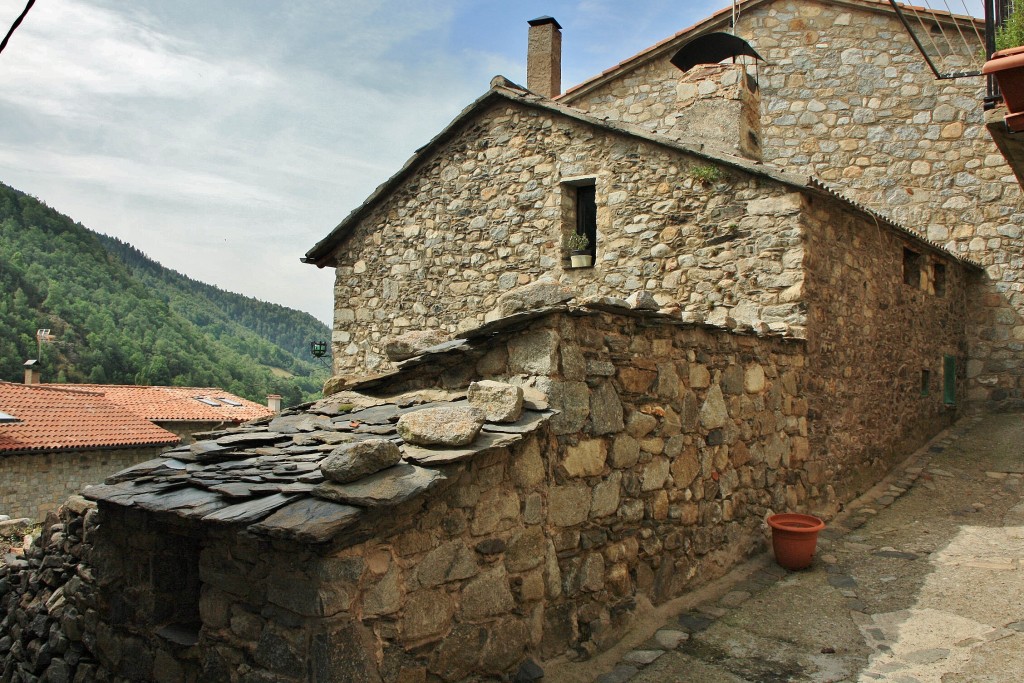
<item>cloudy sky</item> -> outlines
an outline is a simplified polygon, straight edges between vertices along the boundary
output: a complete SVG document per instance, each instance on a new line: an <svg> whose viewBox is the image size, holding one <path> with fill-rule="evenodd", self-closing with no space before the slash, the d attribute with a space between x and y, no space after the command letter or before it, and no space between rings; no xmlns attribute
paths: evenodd
<svg viewBox="0 0 1024 683"><path fill-rule="evenodd" d="M563 87L577 83L731 3L721 0L203 0L39 0L0 57L0 181L31 194L92 229L124 239L167 266L219 287L304 310L330 322L333 273L299 263L299 258L465 106L484 92L495 73L525 84L526 20L548 13L563 26ZM5 31L24 7L25 0L0 0L0 30Z"/></svg>

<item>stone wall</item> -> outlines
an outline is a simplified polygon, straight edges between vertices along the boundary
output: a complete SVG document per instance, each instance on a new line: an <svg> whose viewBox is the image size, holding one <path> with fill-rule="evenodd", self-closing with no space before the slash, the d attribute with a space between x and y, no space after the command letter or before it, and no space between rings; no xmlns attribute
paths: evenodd
<svg viewBox="0 0 1024 683"><path fill-rule="evenodd" d="M70 495L80 492L85 486L101 482L107 477L122 469L157 456L165 448L161 447L39 453L0 456L0 513L15 517L25 517L40 520L53 511Z"/></svg>
<svg viewBox="0 0 1024 683"><path fill-rule="evenodd" d="M96 646L96 627L99 617L96 584L87 562L97 518L94 505L79 497L74 497L56 513L49 514L40 534L23 554L0 562L0 680L5 683L33 681L88 683L94 681L108 681L92 653Z"/></svg>
<svg viewBox="0 0 1024 683"><path fill-rule="evenodd" d="M800 280L800 240L793 213L791 192L781 183L734 169L721 168L705 159L525 106L501 105L483 115L436 154L367 217L339 249L335 293L334 357L336 374L384 367L383 339L409 330L432 329L453 333L479 325L503 292L550 274L572 287L580 295L627 295L639 289L651 293L662 305L678 301L685 310L703 314L714 307L746 302L750 314L762 320L802 325L801 311L786 292ZM569 269L565 238L576 226L563 218L572 180L596 178L598 245L594 268ZM696 168L711 169L713 176L705 182L694 178Z"/></svg>
<svg viewBox="0 0 1024 683"><path fill-rule="evenodd" d="M810 428L811 450L822 455L826 470L815 474L834 484L844 500L872 486L901 457L953 422L966 398L967 330L971 291L981 274L964 267L946 255L882 229L862 216L839 212L817 200L808 202L802 215L807 237L805 295L808 305L806 397L815 415ZM944 356L956 358L956 400L948 406L943 398ZM905 278L904 254L906 249L919 256L917 276ZM861 453L857 459L848 460L849 453Z"/></svg>
<svg viewBox="0 0 1024 683"><path fill-rule="evenodd" d="M41 673L58 658L71 675L83 666L99 681L332 681L356 683L494 680L514 672L535 681L538 662L557 656L584 658L615 645L639 609L690 591L765 546L764 516L774 511L812 511L829 518L855 491L846 476L877 473L874 443L895 430L873 418L888 411L909 439L941 427L942 410L907 411L904 395L853 381L843 391L856 394L871 415L862 428L879 430L859 440L828 440L834 378L844 375L846 359L815 360L808 349L827 357L829 338L789 339L687 324L657 313L566 308L532 320L510 321L502 332L364 388L384 396L421 387L463 387L474 378L498 379L542 390L559 413L517 445L489 450L445 469L446 481L426 494L366 516L360 524L323 545L303 544L103 503L85 527L54 528L9 580L0 571L0 602L20 628L7 644L4 666ZM850 288L873 269L890 268L895 241L881 249L853 218L807 248L807 259L817 263L807 287ZM892 296L891 307L909 314L939 315L934 295L878 284L878 296ZM853 317L850 325L871 332L856 296L839 294L822 304L822 312ZM846 237L877 260L862 268L834 253L828 244ZM962 296L962 277L953 272L946 284L949 298ZM40 653L43 630L64 650ZM73 576L80 577L73 590L55 591ZM913 331L905 343L925 342ZM60 566L44 580L37 572Z"/></svg>
<svg viewBox="0 0 1024 683"><path fill-rule="evenodd" d="M1024 215L1020 208L1020 186L983 126L984 80L979 77L937 81L892 11L812 0L779 0L743 10L736 31L767 60L758 66L762 110L763 160L791 171L814 176L842 188L846 194L912 228L956 253L979 261L986 267L990 295L978 313L970 376L970 398L995 404L1019 405L1024 395L1024 368L1020 353L1024 348L1024 292L1019 255L1024 249ZM597 87L566 95L560 101L571 106L608 115L619 101L619 118L668 135L694 100L680 84L681 73L668 62L668 54ZM977 41L973 31L965 30L968 41ZM656 121L651 111L662 112Z"/></svg>

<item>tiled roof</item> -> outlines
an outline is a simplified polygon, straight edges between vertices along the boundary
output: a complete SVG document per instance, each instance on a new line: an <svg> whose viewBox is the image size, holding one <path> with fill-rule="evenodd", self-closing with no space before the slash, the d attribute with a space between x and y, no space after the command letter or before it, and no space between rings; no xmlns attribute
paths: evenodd
<svg viewBox="0 0 1024 683"><path fill-rule="evenodd" d="M136 415L157 422L186 421L195 422L240 423L274 414L267 406L253 402L216 388L177 387L171 386L100 385L92 384L60 385L46 384L42 386L71 388L101 394L111 402Z"/></svg>
<svg viewBox="0 0 1024 683"><path fill-rule="evenodd" d="M99 393L58 387L0 382L0 410L16 418L17 422L0 424L0 453L48 450L72 450L174 444L179 441L177 436L144 418L113 403Z"/></svg>

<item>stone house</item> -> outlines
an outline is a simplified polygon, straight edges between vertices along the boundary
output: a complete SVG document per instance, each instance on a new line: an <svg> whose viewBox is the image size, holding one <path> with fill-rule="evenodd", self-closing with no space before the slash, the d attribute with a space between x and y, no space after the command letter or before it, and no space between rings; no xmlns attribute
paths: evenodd
<svg viewBox="0 0 1024 683"><path fill-rule="evenodd" d="M740 3L735 32L765 59L756 66L700 65L683 74L671 57L712 32L728 30L732 11L722 11L562 94L553 77L560 62L557 21L538 21L531 47L548 51L531 57L531 95L511 94L504 111L494 94L484 95L306 255L307 262L336 268L335 371L342 374L385 367L384 339L408 330L437 329L450 333L478 324L501 292L551 273L585 293L625 295L641 288L698 313L741 307L732 317L794 322L758 288L760 301L745 301L740 282L718 290L698 252L745 217L742 206L719 207L733 199L731 185L702 187L687 176L708 166L720 167L731 180L732 154L830 184L846 196L985 268L979 289L972 294L970 343L963 359L972 404L1009 407L1022 400L1020 354L1024 340L1023 300L1019 255L1024 248L1019 213L1020 187L983 126L983 77L935 81L888 3L878 0L749 0ZM595 186L597 250L593 271L569 271L565 241L578 186ZM966 18L941 15L978 48L985 28Z"/></svg>
<svg viewBox="0 0 1024 683"><path fill-rule="evenodd" d="M613 645L640 610L690 590L764 547L763 517L771 511L808 510L828 517L887 470L896 458L951 423L969 399L1011 400L1016 389L1009 364L997 370L979 355L1012 348L1000 331L981 344L987 312L1012 304L992 282L1007 262L985 251L912 220L901 226L877 195L902 159L886 158L901 146L879 142L898 117L896 102L844 91L868 58L899 98L912 99L912 85L954 103L962 135L981 148L959 87L926 83L883 3L860 0L747 0L737 30L769 63L757 67L701 64L685 74L665 64L690 39L727 21L720 14L566 94L557 85L557 22L534 21L529 91L501 78L305 257L310 263L336 268L335 393L310 406L214 434L111 477L70 506L27 559L0 576L1 629L19 627L2 671L41 676L49 671L117 680L454 682L507 676L536 681L546 659L584 657ZM986 179L1001 167L956 159L932 116L919 124L921 161L956 171L925 202L929 225L950 226L940 204L960 194L989 211L960 172ZM827 86L838 105L789 105L788 113L819 115L826 130L812 134L780 108ZM570 268L568 237L583 230L591 239L592 268ZM44 661L36 654L52 628L67 635L64 651ZM387 349L395 336L413 348L404 360ZM858 150L869 160L861 176L842 179L847 167L860 167ZM842 138L813 152L812 142L841 129ZM445 443L467 421L468 441ZM822 183L822 177L855 195L855 202ZM47 563L79 570L45 575ZM874 195L855 181L877 178ZM826 173L829 163L844 164L836 179ZM1016 191L1000 185L1000 206ZM861 52L843 54L858 35Z"/></svg>
<svg viewBox="0 0 1024 683"><path fill-rule="evenodd" d="M191 443L197 433L239 424L272 415L275 409L246 399L217 388L200 387L79 384L73 388L102 394L109 401L177 435L186 443ZM58 387L69 385L43 385Z"/></svg>
<svg viewBox="0 0 1024 683"><path fill-rule="evenodd" d="M26 384L0 382L0 410L16 418L0 425L0 475L6 483L0 493L0 512L11 516L41 519L72 494L123 469L153 457L169 446L194 441L194 434L274 414L269 408L215 388L133 386L129 385L78 385L39 383L38 368L34 364L26 374Z"/></svg>
<svg viewBox="0 0 1024 683"><path fill-rule="evenodd" d="M34 385L0 382L0 410L12 418L0 424L0 510L10 516L40 519L86 485L98 482L124 468L153 457L180 441L176 435L108 401L97 393Z"/></svg>

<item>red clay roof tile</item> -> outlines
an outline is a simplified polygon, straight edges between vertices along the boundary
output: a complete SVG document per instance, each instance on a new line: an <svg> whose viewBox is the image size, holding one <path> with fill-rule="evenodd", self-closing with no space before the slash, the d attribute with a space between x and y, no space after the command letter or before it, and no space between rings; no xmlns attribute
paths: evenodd
<svg viewBox="0 0 1024 683"><path fill-rule="evenodd" d="M180 441L177 436L130 411L115 404L99 393L70 388L45 385L29 385L0 382L0 410L17 418L18 422L0 424L0 453L45 450L81 450L118 447L170 445Z"/></svg>
<svg viewBox="0 0 1024 683"><path fill-rule="evenodd" d="M267 406L247 400L217 388L178 387L172 386L101 385L89 384L62 385L45 384L41 386L55 386L100 393L113 403L141 417L158 422L183 421L229 423L240 423L274 414ZM205 403L198 399L206 399L211 403Z"/></svg>

